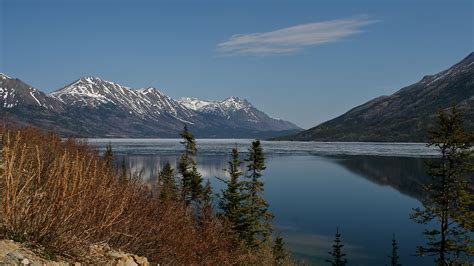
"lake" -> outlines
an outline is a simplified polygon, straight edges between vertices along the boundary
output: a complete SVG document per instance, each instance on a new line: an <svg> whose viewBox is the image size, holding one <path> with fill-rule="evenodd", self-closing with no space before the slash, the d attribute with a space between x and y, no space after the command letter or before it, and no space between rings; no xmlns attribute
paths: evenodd
<svg viewBox="0 0 474 266"><path fill-rule="evenodd" d="M399 143L395 144L367 143L270 142L263 141L267 168L264 174L265 190L264 195L274 215L275 233L281 235L295 258L316 266L328 259L337 226L342 234L345 252L350 265L388 265L392 235L395 234L399 247L400 262L404 265L432 265L432 258L421 258L413 256L417 245L423 243L423 226L417 225L409 219L411 209L419 206L423 191L420 184L429 181L424 163L437 155L436 151L421 144ZM131 172L138 173L153 184L160 169L167 161L175 166L183 149L178 139L88 139L89 143L103 150L107 143L111 143L118 163L124 158ZM203 177L211 180L215 192L219 192L224 186L215 176L224 177L231 148L236 144L243 157L251 140L224 140L204 139L197 140L199 149L197 158L198 168Z"/></svg>

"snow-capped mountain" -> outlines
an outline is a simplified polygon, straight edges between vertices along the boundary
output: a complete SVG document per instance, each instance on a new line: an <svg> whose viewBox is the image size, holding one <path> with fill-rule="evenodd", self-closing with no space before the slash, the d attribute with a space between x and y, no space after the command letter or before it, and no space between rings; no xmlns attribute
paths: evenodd
<svg viewBox="0 0 474 266"><path fill-rule="evenodd" d="M203 107L212 104L217 101L211 101L201 100L196 98L190 97L183 97L179 99L178 98L178 102L183 105L189 109L196 111L200 110Z"/></svg>
<svg viewBox="0 0 474 266"><path fill-rule="evenodd" d="M117 108L130 114L133 114L141 118L156 120L164 116L170 116L182 121L192 123L188 120L194 116L194 113L155 88L148 88L135 90L110 81L106 81L96 77L84 77L61 89L50 94L53 97L70 106L96 108L108 106Z"/></svg>
<svg viewBox="0 0 474 266"><path fill-rule="evenodd" d="M178 102L190 109L203 113L216 115L224 117L228 120L232 114L238 111L242 111L247 113L251 116L255 116L252 113L252 109L256 109L246 100L233 96L221 101L216 101L200 100L196 98L183 97L178 100Z"/></svg>
<svg viewBox="0 0 474 266"><path fill-rule="evenodd" d="M59 90L46 94L19 80L0 74L0 103L3 107L0 112L22 124L29 124L41 127L54 128L65 135L74 135L104 137L108 136L125 137L176 137L185 124L199 137L266 137L299 130L297 126L289 122L271 118L251 105L247 100L236 97L231 97L221 101L206 101L190 98L175 100L155 88L134 89L95 77L83 77Z"/></svg>
<svg viewBox="0 0 474 266"><path fill-rule="evenodd" d="M245 125L245 127L256 129L261 126L274 129L275 130L286 130L295 127L295 125L288 122L272 118L254 107L251 103L244 99L233 96L220 101L201 100L194 98L182 98L178 100L179 103L195 111L204 115L217 117L223 120L227 120L227 123L233 124L234 126L241 125Z"/></svg>
<svg viewBox="0 0 474 266"><path fill-rule="evenodd" d="M54 99L50 97L46 94L31 86L18 79L11 78L3 73L0 73L0 105L4 108L13 108L19 105L42 107L48 109L60 109L60 104Z"/></svg>

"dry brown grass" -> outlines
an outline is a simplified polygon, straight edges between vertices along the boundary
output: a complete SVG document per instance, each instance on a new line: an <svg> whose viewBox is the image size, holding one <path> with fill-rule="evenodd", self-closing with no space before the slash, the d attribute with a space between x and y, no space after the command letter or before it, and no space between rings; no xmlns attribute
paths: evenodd
<svg viewBox="0 0 474 266"><path fill-rule="evenodd" d="M170 265L214 265L245 264L257 258L243 249L234 245L233 234L222 222L213 215L197 220L190 210L182 203L173 201L162 202L154 197L148 187L138 178L121 183L113 173L113 169L108 169L97 152L85 144L74 140L63 141L55 134L42 132L36 129L2 129L4 140L4 170L1 174L0 187L1 207L0 233L5 237L40 245L50 252L76 258L84 256L91 244L107 243L113 248L148 257L150 261Z"/></svg>

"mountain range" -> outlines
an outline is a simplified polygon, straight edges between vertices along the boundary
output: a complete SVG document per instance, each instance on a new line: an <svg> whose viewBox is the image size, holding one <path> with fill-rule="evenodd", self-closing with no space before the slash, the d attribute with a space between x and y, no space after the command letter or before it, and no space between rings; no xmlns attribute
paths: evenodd
<svg viewBox="0 0 474 266"><path fill-rule="evenodd" d="M236 97L230 97L221 101L206 101L193 98L182 98L178 100L173 99L155 88L132 89L113 82L108 81L95 77L83 77L64 87L51 93L45 93L22 81L0 73L0 113L5 123L14 123L21 126L30 125L59 132L63 136L88 137L178 137L185 124L198 137L221 138L265 138L298 132L300 128L291 122L272 118L256 108L246 100Z"/></svg>
<svg viewBox="0 0 474 266"><path fill-rule="evenodd" d="M437 109L442 108L448 108L455 104L464 114L465 127L469 130L474 130L474 53L471 53L461 61L448 69L433 75L423 77L419 82L403 88L391 95L378 97L352 109L340 116L309 129L290 136L275 138L281 140L309 141L390 142L426 142L427 130L435 125Z"/></svg>
<svg viewBox="0 0 474 266"><path fill-rule="evenodd" d="M464 113L465 127L470 130L474 130L474 53L471 53L457 64L436 74L423 77L419 82L403 88L391 95L378 97L352 109L340 116L304 131L293 123L279 119L271 118L244 99L232 97L219 101L203 100L188 97L173 99L155 88L133 89L95 77L83 77L64 87L51 93L45 93L20 80L0 73L0 114L4 123L12 122L20 126L29 125L57 131L63 136L88 137L177 137L185 124L197 137L218 138L270 138L278 140L315 141L412 142L425 142L428 128L434 126L436 119L436 111L440 108L448 108L454 104Z"/></svg>

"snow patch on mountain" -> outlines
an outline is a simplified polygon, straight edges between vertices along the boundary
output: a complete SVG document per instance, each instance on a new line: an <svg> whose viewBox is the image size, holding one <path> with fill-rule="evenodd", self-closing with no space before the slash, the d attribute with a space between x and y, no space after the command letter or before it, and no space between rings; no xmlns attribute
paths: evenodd
<svg viewBox="0 0 474 266"><path fill-rule="evenodd" d="M11 79L9 76L3 73L0 73L0 79Z"/></svg>
<svg viewBox="0 0 474 266"><path fill-rule="evenodd" d="M179 99L178 102L183 105L190 109L203 113L213 114L223 116L230 119L230 115L235 112L238 111L250 112L250 109L254 107L246 100L238 97L233 96L220 101L216 100L202 100L195 98L184 97Z"/></svg>
<svg viewBox="0 0 474 266"><path fill-rule="evenodd" d="M18 105L18 99L16 99L15 89L4 88L0 88L0 99L2 99L4 108L12 108Z"/></svg>
<svg viewBox="0 0 474 266"><path fill-rule="evenodd" d="M36 90L31 88L30 89L30 94L33 99L37 102L39 106L42 106L41 102L35 97L35 94Z"/></svg>
<svg viewBox="0 0 474 266"><path fill-rule="evenodd" d="M197 111L206 106L212 104L216 102L217 101L213 101L201 100L196 98L190 97L183 97L177 100L179 103L192 110Z"/></svg>

